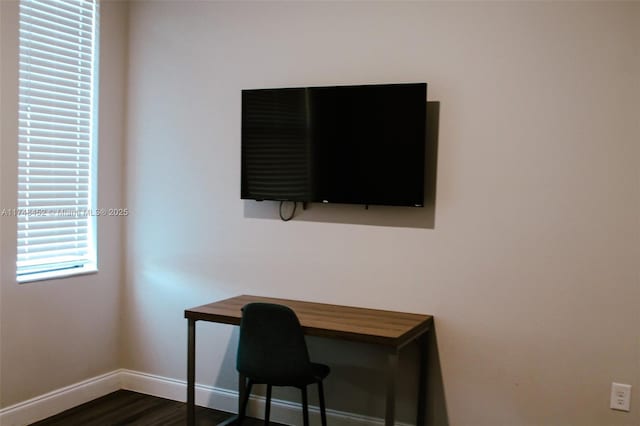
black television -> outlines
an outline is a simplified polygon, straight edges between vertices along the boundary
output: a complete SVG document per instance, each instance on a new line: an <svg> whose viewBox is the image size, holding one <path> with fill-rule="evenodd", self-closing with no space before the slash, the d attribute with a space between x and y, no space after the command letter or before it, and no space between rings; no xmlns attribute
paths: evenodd
<svg viewBox="0 0 640 426"><path fill-rule="evenodd" d="M424 201L425 147L427 83L263 89L242 90L241 171L241 199L423 207Z"/></svg>

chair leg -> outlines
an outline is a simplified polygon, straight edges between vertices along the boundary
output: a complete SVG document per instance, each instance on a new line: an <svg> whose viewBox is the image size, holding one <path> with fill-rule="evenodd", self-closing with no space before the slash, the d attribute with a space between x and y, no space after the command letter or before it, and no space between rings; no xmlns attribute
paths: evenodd
<svg viewBox="0 0 640 426"><path fill-rule="evenodd" d="M324 396L323 383L322 381L318 381L318 390L320 407L321 417L321 422L322 426L327 426L326 413L325 401Z"/></svg>
<svg viewBox="0 0 640 426"><path fill-rule="evenodd" d="M245 393L244 398L241 405L240 411L238 414L237 425L241 425L244 420L246 416L246 411L251 391L253 384L252 380L248 380L248 381Z"/></svg>
<svg viewBox="0 0 640 426"><path fill-rule="evenodd" d="M267 387L266 402L265 411L264 422L265 426L269 425L270 414L270 410L272 391L272 385L268 384Z"/></svg>
<svg viewBox="0 0 640 426"><path fill-rule="evenodd" d="M308 402L307 395L307 387L305 386L301 388L302 395L303 413L303 425L305 426L309 426Z"/></svg>

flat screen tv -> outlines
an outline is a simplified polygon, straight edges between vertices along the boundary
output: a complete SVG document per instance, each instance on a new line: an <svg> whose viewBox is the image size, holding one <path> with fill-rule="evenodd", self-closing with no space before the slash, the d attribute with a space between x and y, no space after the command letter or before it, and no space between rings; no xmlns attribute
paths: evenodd
<svg viewBox="0 0 640 426"><path fill-rule="evenodd" d="M427 83L242 90L241 181L241 199L423 207L424 200L425 140Z"/></svg>

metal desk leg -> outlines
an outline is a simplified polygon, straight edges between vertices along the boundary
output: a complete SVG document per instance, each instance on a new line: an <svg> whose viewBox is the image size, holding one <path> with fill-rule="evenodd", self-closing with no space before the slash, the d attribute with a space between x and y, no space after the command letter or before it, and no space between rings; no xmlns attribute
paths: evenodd
<svg viewBox="0 0 640 426"><path fill-rule="evenodd" d="M428 365L428 334L431 331L427 331L420 336L417 341L419 348L419 373L418 378L419 382L418 387L417 414L416 426L425 426L426 418L427 377Z"/></svg>
<svg viewBox="0 0 640 426"><path fill-rule="evenodd" d="M388 354L387 383L385 417L385 426L393 426L395 422L395 407L396 381L398 361L398 352L397 349Z"/></svg>
<svg viewBox="0 0 640 426"><path fill-rule="evenodd" d="M195 319L188 319L188 345L187 368L187 426L195 426Z"/></svg>

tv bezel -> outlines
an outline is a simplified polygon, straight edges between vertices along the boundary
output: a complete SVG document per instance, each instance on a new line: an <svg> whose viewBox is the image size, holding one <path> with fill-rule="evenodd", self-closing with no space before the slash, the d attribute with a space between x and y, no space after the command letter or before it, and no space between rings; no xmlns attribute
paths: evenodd
<svg viewBox="0 0 640 426"><path fill-rule="evenodd" d="M277 201L311 203L334 204L372 206L376 205L383 206L406 207L424 207L425 195L425 190L426 164L427 166L426 155L427 117L426 111L428 88L428 82L420 82L418 83L395 83L344 85L322 86L301 86L246 89L241 89L241 200L264 201ZM368 202L355 201L351 202L325 200L307 199L301 199L296 197L278 198L274 197L262 198L256 197L247 193L245 178L245 173L244 156L242 152L244 123L244 92L283 90L318 89L333 89L371 87L394 87L396 86L411 86L424 87L424 138L421 146L422 168L421 172L422 178L419 185L422 190L422 194L420 198L421 203L390 203Z"/></svg>

